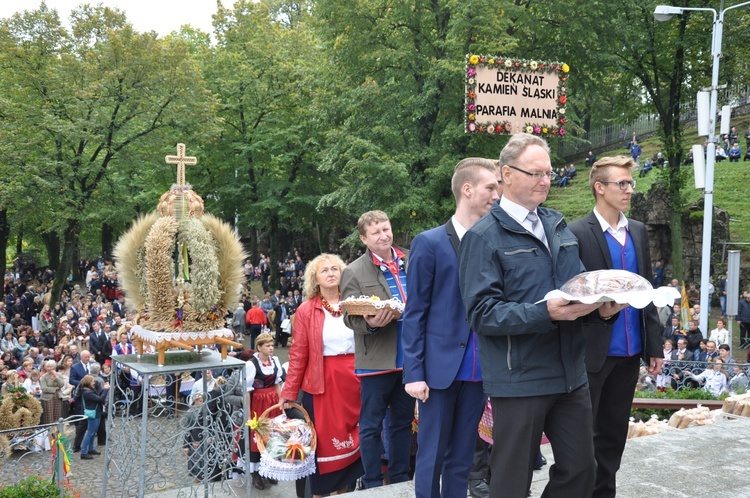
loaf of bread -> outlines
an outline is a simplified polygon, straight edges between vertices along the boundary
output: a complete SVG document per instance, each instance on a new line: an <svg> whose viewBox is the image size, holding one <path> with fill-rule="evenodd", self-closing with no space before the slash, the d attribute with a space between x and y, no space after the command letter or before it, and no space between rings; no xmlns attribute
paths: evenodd
<svg viewBox="0 0 750 498"><path fill-rule="evenodd" d="M623 270L596 270L598 271L584 272L569 280L562 286L560 290L574 297L580 297L604 294L644 291L652 290L653 287L648 280L634 273Z"/></svg>

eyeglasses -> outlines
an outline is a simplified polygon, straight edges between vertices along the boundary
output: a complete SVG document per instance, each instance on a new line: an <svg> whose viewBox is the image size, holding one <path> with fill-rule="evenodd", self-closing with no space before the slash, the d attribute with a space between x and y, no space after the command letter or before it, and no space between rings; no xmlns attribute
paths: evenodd
<svg viewBox="0 0 750 498"><path fill-rule="evenodd" d="M534 180L538 181L545 177L551 180L553 173L552 171L544 172L530 172L512 165L507 165L511 168L518 171L523 173L533 178Z"/></svg>
<svg viewBox="0 0 750 498"><path fill-rule="evenodd" d="M611 181L601 181L598 183L607 184L614 184L618 186L620 190L627 190L628 186L632 187L634 190L636 186L636 180L632 179L634 180L625 181L625 180L617 182Z"/></svg>

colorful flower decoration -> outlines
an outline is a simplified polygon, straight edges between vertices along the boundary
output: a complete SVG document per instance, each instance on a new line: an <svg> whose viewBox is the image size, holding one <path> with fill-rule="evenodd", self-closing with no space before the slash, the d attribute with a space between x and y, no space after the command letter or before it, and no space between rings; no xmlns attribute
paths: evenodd
<svg viewBox="0 0 750 498"><path fill-rule="evenodd" d="M567 74L571 71L567 63L523 59L519 58L504 58L479 54L467 54L466 74L465 129L468 133L508 134L521 130L528 133L546 137L563 137L566 133L564 128L567 99ZM486 72L478 78L478 71L489 70L511 74L515 73L522 74L536 73L540 76L557 75L558 86L550 98L556 101L556 114L551 114L556 126L550 126L550 105L542 107L539 111L539 122L534 122L536 108L529 111L530 116L518 116L514 113L508 116L497 111L497 116L500 120L493 121L485 119L492 114L486 110L487 101L481 99L489 92L482 87L488 85ZM517 84L520 92L521 84L511 80L510 84ZM491 80L494 84L494 73Z"/></svg>

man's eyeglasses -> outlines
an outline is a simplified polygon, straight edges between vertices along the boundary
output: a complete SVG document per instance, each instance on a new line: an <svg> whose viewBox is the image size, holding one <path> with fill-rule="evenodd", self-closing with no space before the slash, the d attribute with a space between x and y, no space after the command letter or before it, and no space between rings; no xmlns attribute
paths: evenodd
<svg viewBox="0 0 750 498"><path fill-rule="evenodd" d="M628 186L632 187L634 190L636 186L636 180L632 179L634 180L625 181L625 180L617 182L611 181L601 181L598 183L607 184L614 184L618 186L620 190L624 190L623 191L627 190Z"/></svg>
<svg viewBox="0 0 750 498"><path fill-rule="evenodd" d="M537 181L541 180L543 177L547 177L548 179L552 179L552 171L546 172L530 172L520 168L512 165L507 165L511 168L518 171L523 173L531 177Z"/></svg>

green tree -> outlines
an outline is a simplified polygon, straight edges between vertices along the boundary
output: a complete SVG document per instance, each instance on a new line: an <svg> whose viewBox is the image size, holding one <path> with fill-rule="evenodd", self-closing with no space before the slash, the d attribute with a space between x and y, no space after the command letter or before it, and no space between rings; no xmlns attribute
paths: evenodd
<svg viewBox="0 0 750 498"><path fill-rule="evenodd" d="M6 51L1 55L7 84L15 89L3 103L5 135L11 137L17 155L8 164L20 178L26 178L35 188L30 193L35 207L43 207L43 215L54 219L54 228L62 234L62 251L52 298L58 298L74 257L84 223L97 206L97 195L113 170L137 171L136 163L148 160L143 151L166 140L171 143L203 126L212 129L212 100L206 91L186 43L178 38L158 39L155 34L141 34L134 31L122 12L104 7L83 6L72 13L70 32L62 27L58 15L43 4L38 10L17 14L2 23L0 30Z"/></svg>
<svg viewBox="0 0 750 498"><path fill-rule="evenodd" d="M327 230L331 221L315 209L319 198L329 187L318 172L316 163L320 129L324 126L310 104L317 89L316 70L320 65L319 45L309 27L309 11L302 3L284 2L260 3L240 0L231 8L220 7L214 22L217 44L204 60L203 69L212 90L220 101L218 114L223 124L221 136L208 147L210 175L202 175L204 189L213 193L210 207L228 219L238 216L241 233L250 235L251 252L258 254L258 239L268 240L272 257L292 245L295 234L318 240L318 249L322 249L319 234Z"/></svg>
<svg viewBox="0 0 750 498"><path fill-rule="evenodd" d="M333 208L348 216L351 228L359 213L371 209L385 209L393 221L394 229L404 234L404 242L417 233L445 219L452 208L449 180L457 160L466 155L497 156L504 140L497 137L478 137L465 134L463 128L465 53L508 53L516 44L506 33L511 21L504 13L504 3L484 1L351 1L321 0L315 3L316 27L322 37L327 60L326 91L317 96L317 107L325 113L325 122L330 123L321 157L321 168L327 175L341 179L336 189L321 199L321 206ZM348 240L358 244L356 236Z"/></svg>

